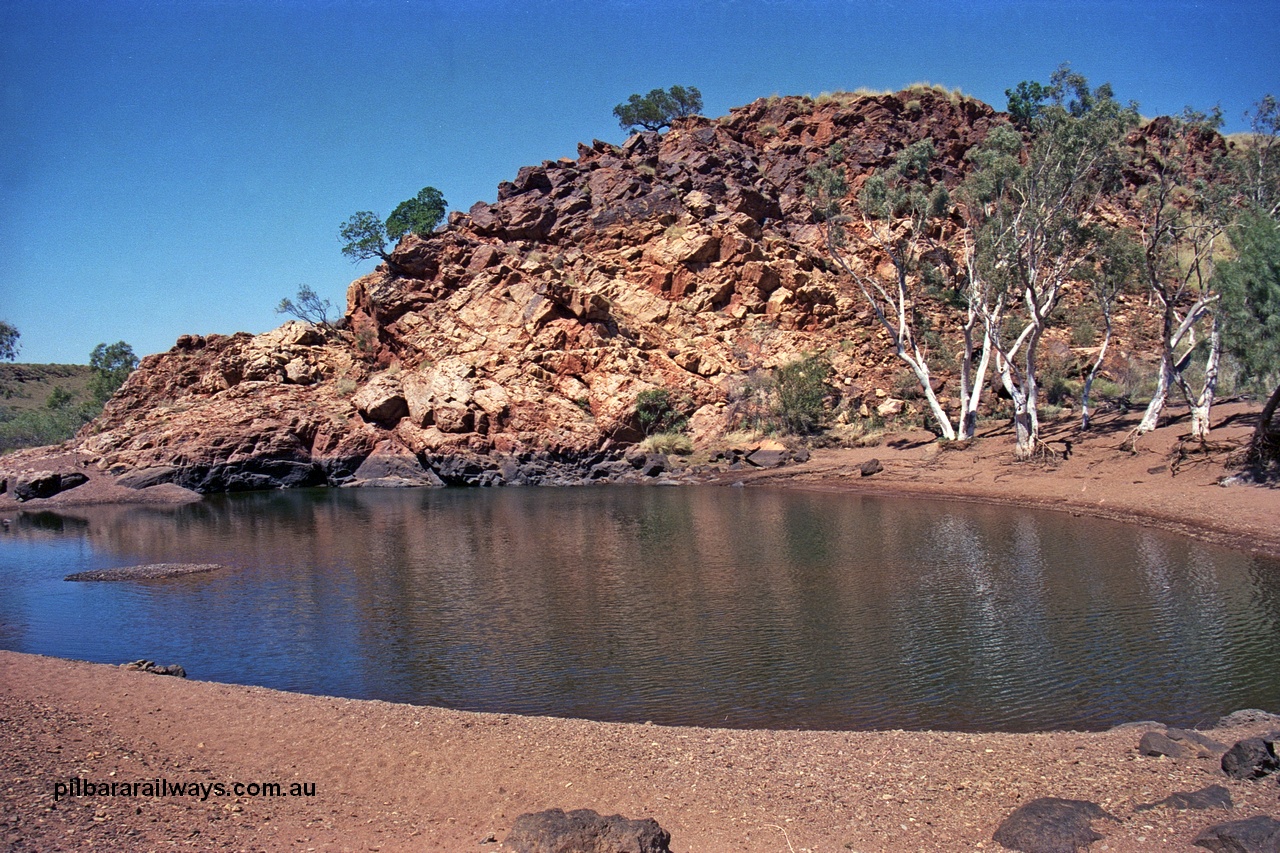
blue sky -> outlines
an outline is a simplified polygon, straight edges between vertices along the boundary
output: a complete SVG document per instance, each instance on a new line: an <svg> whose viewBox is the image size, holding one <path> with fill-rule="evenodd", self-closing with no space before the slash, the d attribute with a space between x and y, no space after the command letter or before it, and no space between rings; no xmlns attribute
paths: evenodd
<svg viewBox="0 0 1280 853"><path fill-rule="evenodd" d="M261 332L280 323L273 306L304 283L342 307L347 284L374 264L352 265L341 253L336 230L352 212L368 209L383 215L427 184L440 188L453 210L496 197L496 185L523 165L575 154L577 141L625 139L610 111L631 93L678 84L700 87L709 117L769 94L810 94L863 87L895 89L923 80L958 88L1003 109L1004 90L1025 79L1044 80L1063 61L1153 115L1221 103L1231 131L1244 129L1242 113L1265 92L1280 93L1280 3L999 0L900 0L503 2L402 0L0 0L0 317L21 329L21 361L83 363L97 342L129 341L139 355L166 350L181 333Z"/></svg>

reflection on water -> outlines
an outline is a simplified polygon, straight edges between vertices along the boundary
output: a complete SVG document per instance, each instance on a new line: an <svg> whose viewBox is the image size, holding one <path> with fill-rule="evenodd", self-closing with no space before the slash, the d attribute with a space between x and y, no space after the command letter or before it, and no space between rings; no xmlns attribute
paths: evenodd
<svg viewBox="0 0 1280 853"><path fill-rule="evenodd" d="M17 516L0 541L0 648L109 662L145 657L184 665L193 677L321 693L520 713L740 727L1005 729L1096 728L1139 718L1193 724L1245 706L1280 709L1280 564L1136 527L1006 508L755 489L611 488L387 491L326 490L228 495L177 508L109 507ZM221 562L231 571L142 583L66 583L70 572L149 562Z"/></svg>

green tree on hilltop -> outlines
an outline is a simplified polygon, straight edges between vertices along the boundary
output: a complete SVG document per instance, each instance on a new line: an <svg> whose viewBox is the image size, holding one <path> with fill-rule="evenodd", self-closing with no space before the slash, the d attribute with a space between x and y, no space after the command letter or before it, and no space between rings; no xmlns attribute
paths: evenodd
<svg viewBox="0 0 1280 853"><path fill-rule="evenodd" d="M399 204L385 222L386 233L391 240L397 241L407 234L411 233L423 236L429 235L437 227L444 217L447 204L439 189L429 186L423 188L414 199L407 200Z"/></svg>
<svg viewBox="0 0 1280 853"><path fill-rule="evenodd" d="M373 211L360 211L352 215L340 228L339 239L345 242L341 252L355 262L376 258L391 262L387 249L388 240L397 241L410 233L425 237L431 233L444 218L447 203L439 189L428 186L419 191L416 197L400 203L384 222Z"/></svg>
<svg viewBox="0 0 1280 853"><path fill-rule="evenodd" d="M703 107L702 95L696 87L673 86L665 91L659 88L652 90L646 95L632 94L626 103L616 105L613 112L623 130L630 131L635 128L651 131L659 131L669 127L674 119L699 113Z"/></svg>

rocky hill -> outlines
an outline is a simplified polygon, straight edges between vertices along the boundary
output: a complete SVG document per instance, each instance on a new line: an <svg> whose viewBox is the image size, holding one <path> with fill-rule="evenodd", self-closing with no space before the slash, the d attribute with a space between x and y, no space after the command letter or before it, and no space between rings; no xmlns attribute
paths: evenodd
<svg viewBox="0 0 1280 853"><path fill-rule="evenodd" d="M850 284L829 263L803 191L807 172L838 141L858 176L884 166L907 144L927 136L935 141L937 178L959 182L970 147L982 141L999 114L983 102L924 87L893 94L768 98L734 110L720 119L684 118L665 134L639 133L620 146L598 141L579 147L578 157L529 166L499 186L497 203L479 203L427 238L407 236L379 269L349 285L346 314L334 331L292 323L262 335L182 336L171 351L146 358L98 419L81 432L74 447L93 467L135 488L172 482L201 492L324 484L480 484L569 482L627 472L623 451L638 439L635 400L644 389L667 388L700 443L732 431L759 372L820 351L833 362L831 406L844 418L891 398L902 367L880 341L882 333ZM954 376L939 375L943 405Z"/></svg>

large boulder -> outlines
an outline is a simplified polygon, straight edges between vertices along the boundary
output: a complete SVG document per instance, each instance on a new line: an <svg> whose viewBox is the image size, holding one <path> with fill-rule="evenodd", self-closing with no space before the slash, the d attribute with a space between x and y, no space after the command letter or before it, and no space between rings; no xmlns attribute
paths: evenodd
<svg viewBox="0 0 1280 853"><path fill-rule="evenodd" d="M351 480L343 485L351 487L402 488L409 487L438 487L444 485L443 481L431 470L422 466L416 455L402 446L387 442L375 449L357 468Z"/></svg>
<svg viewBox="0 0 1280 853"><path fill-rule="evenodd" d="M14 476L12 486L14 498L20 502L35 499L48 498L81 485L88 481L88 477L81 472L69 472L63 473L48 471L21 472Z"/></svg>
<svg viewBox="0 0 1280 853"><path fill-rule="evenodd" d="M1267 816L1257 816L1247 819L1228 822L1211 826L1202 831L1193 842L1194 845L1219 853L1280 853L1280 821Z"/></svg>
<svg viewBox="0 0 1280 853"><path fill-rule="evenodd" d="M1222 769L1229 777L1241 779L1257 779L1265 777L1280 770L1280 761L1277 757L1275 745L1280 738L1280 732L1274 732L1268 735L1240 740L1223 755L1221 762Z"/></svg>
<svg viewBox="0 0 1280 853"><path fill-rule="evenodd" d="M1007 848L1025 853L1073 853L1103 838L1092 826L1093 822L1100 819L1118 820L1093 802L1046 797L1032 800L1011 813L999 826L993 836L993 840Z"/></svg>
<svg viewBox="0 0 1280 853"><path fill-rule="evenodd" d="M357 410L365 420L385 426L393 426L410 413L400 381L394 377L383 375L374 378L356 393L354 401Z"/></svg>

